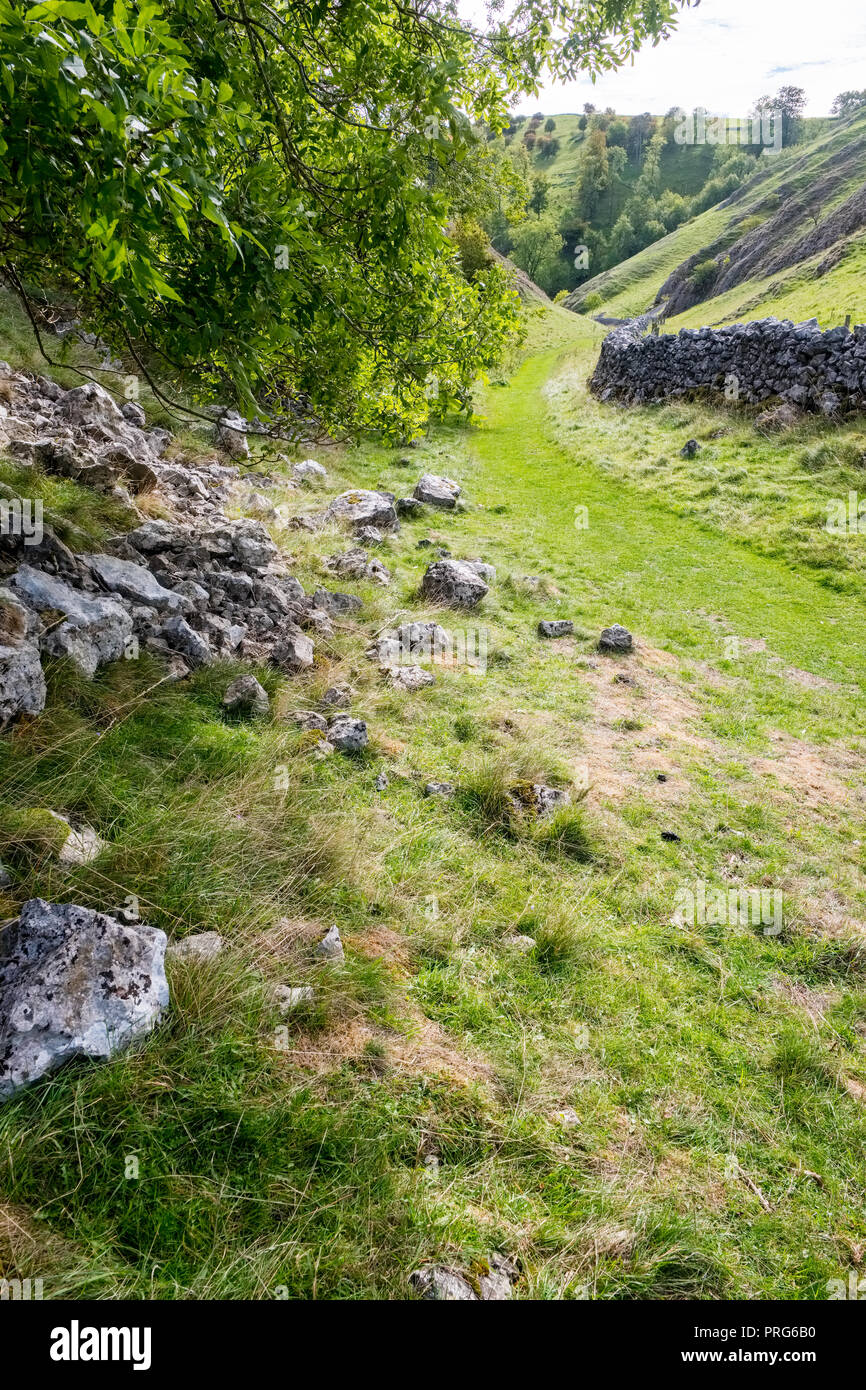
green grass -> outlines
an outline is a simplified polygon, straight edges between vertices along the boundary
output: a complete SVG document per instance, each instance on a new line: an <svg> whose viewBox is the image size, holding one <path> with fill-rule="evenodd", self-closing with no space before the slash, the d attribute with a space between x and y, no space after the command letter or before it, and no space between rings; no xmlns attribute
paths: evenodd
<svg viewBox="0 0 866 1390"><path fill-rule="evenodd" d="M406 1298L408 1273L426 1258L471 1268L499 1248L521 1261L520 1297L811 1299L854 1264L866 1233L861 1196L866 1110L845 1082L866 1083L864 962L863 747L866 618L856 600L829 583L840 557L804 566L791 546L742 527L744 498L719 509L729 467L747 467L753 491L779 491L803 449L806 489L851 466L851 433L806 426L796 447L757 440L748 418L692 405L624 412L592 401L583 388L601 332L598 327L560 309L531 314L528 353L506 384L487 387L475 424L441 426L407 455L367 445L327 457L334 490L347 481L405 492L428 469L460 479L467 508L410 522L382 550L396 577L390 591L364 586L365 611L319 651L315 671L290 683L265 670L273 714L255 723L226 723L219 698L236 667L214 668L178 685L160 684L156 662L123 662L88 684L55 667L48 712L0 741L0 855L14 873L0 918L35 893L110 909L135 893L146 918L175 936L216 927L228 943L215 968L171 965L172 1011L143 1047L103 1065L76 1065L0 1106L0 1260L5 1277L43 1276L46 1297ZM496 564L498 579L470 622L487 628L487 673L438 669L436 685L411 697L388 689L362 653L371 632L421 613L414 598L427 558L421 537ZM672 925L677 892L695 881L775 887L784 893L784 932L772 937L753 925ZM365 756L315 761L290 718L337 680L351 680L372 738ZM48 807L92 824L110 846L90 867L61 871L44 840L22 834L20 811ZM546 823L515 807L507 793L540 778L573 788L575 806ZM334 537L280 536L306 585L321 579ZM268 995L273 983L314 984L314 1010L280 1019ZM599 629L618 619L639 638L634 656L608 659L594 650ZM312 944L336 920L347 948L343 965L317 964ZM539 617L572 617L576 636L549 643L535 635ZM678 458L683 439L729 429L688 464ZM453 799L423 797L429 779L456 783ZM792 668L835 682L804 685ZM731 632L744 641L738 658L724 644ZM766 1195L765 1212L741 1171Z"/></svg>

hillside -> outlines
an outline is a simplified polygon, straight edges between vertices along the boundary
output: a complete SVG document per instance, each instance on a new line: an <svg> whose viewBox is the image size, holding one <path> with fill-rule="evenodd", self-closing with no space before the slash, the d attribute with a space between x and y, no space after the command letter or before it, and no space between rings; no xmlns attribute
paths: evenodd
<svg viewBox="0 0 866 1390"><path fill-rule="evenodd" d="M866 200L863 189L866 118L862 114L817 137L811 144L784 152L727 199L609 271L583 284L564 303L577 311L590 293L601 296L604 316L624 318L642 313L657 303L666 305L671 326L726 323L773 313L794 318L815 315L828 327L850 315L855 322L866 314L862 276L859 272L866 233ZM694 284L695 267L713 261L716 267L700 285Z"/></svg>

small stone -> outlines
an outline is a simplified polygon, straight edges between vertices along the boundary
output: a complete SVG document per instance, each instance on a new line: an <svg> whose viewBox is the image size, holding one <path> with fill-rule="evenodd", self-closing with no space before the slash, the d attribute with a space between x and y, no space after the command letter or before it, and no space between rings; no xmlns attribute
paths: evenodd
<svg viewBox="0 0 866 1390"><path fill-rule="evenodd" d="M367 727L365 722L345 715L335 717L328 727L328 739L335 748L344 753L356 753L366 747L368 740Z"/></svg>
<svg viewBox="0 0 866 1390"><path fill-rule="evenodd" d="M401 690L412 693L435 683L435 677L433 673L417 665L386 667L392 685Z"/></svg>
<svg viewBox="0 0 866 1390"><path fill-rule="evenodd" d="M512 1285L517 1282L519 1275L518 1271L511 1261L499 1253L494 1253L489 1257L487 1273L481 1273L479 1277L481 1301L509 1301L512 1295Z"/></svg>
<svg viewBox="0 0 866 1390"><path fill-rule="evenodd" d="M213 658L211 650L205 638L191 627L183 617L174 614L163 626L161 632L170 646L181 654L193 668L209 665Z"/></svg>
<svg viewBox="0 0 866 1390"><path fill-rule="evenodd" d="M669 830L661 830L661 840L668 842L680 842L680 836L674 832Z"/></svg>
<svg viewBox="0 0 866 1390"><path fill-rule="evenodd" d="M698 454L700 447L698 441L694 439L689 439L680 452L680 456L687 459L693 458Z"/></svg>
<svg viewBox="0 0 866 1390"><path fill-rule="evenodd" d="M291 1012L305 1005L312 1006L315 1002L315 990L309 986L296 986L276 985L271 993L279 1010L284 1014Z"/></svg>
<svg viewBox="0 0 866 1390"><path fill-rule="evenodd" d="M402 498L397 498L395 506L399 517L409 519L414 518L423 514L423 503L416 498L412 497L406 497Z"/></svg>
<svg viewBox="0 0 866 1390"><path fill-rule="evenodd" d="M336 708L348 708L356 692L350 685L330 687L325 693L322 699L324 705Z"/></svg>
<svg viewBox="0 0 866 1390"><path fill-rule="evenodd" d="M599 650L616 653L631 652L633 644L632 634L623 626L617 623L601 631L598 646Z"/></svg>
<svg viewBox="0 0 866 1390"><path fill-rule="evenodd" d="M357 596L318 588L313 595L312 602L315 608L321 609L330 614L336 616L352 615L360 611L363 606L362 600Z"/></svg>
<svg viewBox="0 0 866 1390"><path fill-rule="evenodd" d="M166 955L170 958L200 961L204 962L213 960L221 951L224 943L221 935L214 930L189 935L176 942L172 942L167 948Z"/></svg>
<svg viewBox="0 0 866 1390"><path fill-rule="evenodd" d="M553 1112L552 1118L556 1122L567 1127L572 1127L579 1126L581 1122L580 1118L572 1107L566 1107L561 1110Z"/></svg>
<svg viewBox="0 0 866 1390"><path fill-rule="evenodd" d="M223 706L230 711L248 711L254 715L263 716L269 712L269 698L267 693L255 677L250 674L242 674L234 679L227 688L223 697Z"/></svg>
<svg viewBox="0 0 866 1390"><path fill-rule="evenodd" d="M294 673L312 666L314 649L312 640L299 631L285 633L276 643L272 651L272 659L275 665L289 673Z"/></svg>
<svg viewBox="0 0 866 1390"><path fill-rule="evenodd" d="M47 812L67 833L58 854L59 862L75 867L81 867L95 860L107 846L92 828L84 825L77 830L73 829L67 818L53 811Z"/></svg>
<svg viewBox="0 0 866 1390"><path fill-rule="evenodd" d="M574 625L572 620L561 620L544 620L539 622L538 627L538 635L548 638L556 638L573 635Z"/></svg>
<svg viewBox="0 0 866 1390"><path fill-rule="evenodd" d="M249 456L249 449L246 437L246 423L235 411L225 412L218 422L215 428L215 443L234 458L245 458Z"/></svg>
<svg viewBox="0 0 866 1390"><path fill-rule="evenodd" d="M326 469L315 460L307 459L294 465L292 471L294 481L305 484L326 480L327 476Z"/></svg>
<svg viewBox="0 0 866 1390"><path fill-rule="evenodd" d="M355 533L358 540L364 545L374 545L381 544L384 539L384 535L382 530L375 526L368 525L357 528Z"/></svg>
<svg viewBox="0 0 866 1390"><path fill-rule="evenodd" d="M323 759L333 754L336 750L335 745L326 739L322 738L314 746L312 750L313 756L318 760Z"/></svg>
<svg viewBox="0 0 866 1390"><path fill-rule="evenodd" d="M535 948L536 944L535 939L528 935L524 934L515 934L506 938L506 944L516 950L523 954L529 953Z"/></svg>
<svg viewBox="0 0 866 1390"><path fill-rule="evenodd" d="M313 731L320 732L326 735L328 727L325 718L317 713L312 711L296 711L292 717L295 723L303 730L308 732Z"/></svg>
<svg viewBox="0 0 866 1390"><path fill-rule="evenodd" d="M383 791L389 786L389 780L386 773L382 772L377 777L375 781L375 789L378 793ZM2 873L2 866L0 866L0 873ZM0 878L0 885L2 885L2 878Z"/></svg>
<svg viewBox="0 0 866 1390"><path fill-rule="evenodd" d="M425 784L424 791L424 795L428 797L436 796L449 797L453 795L455 790L454 785L447 782L442 782L432 781Z"/></svg>
<svg viewBox="0 0 866 1390"><path fill-rule="evenodd" d="M338 927L334 923L316 947L316 954L323 959L342 960L344 956L344 950Z"/></svg>
<svg viewBox="0 0 866 1390"><path fill-rule="evenodd" d="M412 1273L408 1280L422 1300L429 1301L480 1301L470 1284L460 1275L444 1267L428 1266Z"/></svg>

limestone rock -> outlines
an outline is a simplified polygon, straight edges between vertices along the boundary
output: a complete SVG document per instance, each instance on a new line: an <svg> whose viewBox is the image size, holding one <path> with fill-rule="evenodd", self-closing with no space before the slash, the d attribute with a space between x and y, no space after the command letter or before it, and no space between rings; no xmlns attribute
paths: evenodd
<svg viewBox="0 0 866 1390"><path fill-rule="evenodd" d="M341 961L344 957L344 949L338 927L334 923L316 947L316 954L321 958Z"/></svg>
<svg viewBox="0 0 866 1390"><path fill-rule="evenodd" d="M209 644L204 637L193 629L185 619L178 615L173 615L163 626L161 630L170 647L181 654L194 669L211 663L213 657Z"/></svg>
<svg viewBox="0 0 866 1390"><path fill-rule="evenodd" d="M395 530L398 524L393 494L369 490L359 489L342 493L331 502L326 512L327 520L345 524L355 528L371 526L385 530Z"/></svg>
<svg viewBox="0 0 866 1390"><path fill-rule="evenodd" d="M287 1014L305 1005L313 1005L315 1001L315 990L309 986L288 986L280 984L274 987L273 992L274 1001L281 1013Z"/></svg>
<svg viewBox="0 0 866 1390"><path fill-rule="evenodd" d="M412 693L435 683L435 675L417 665L408 665L387 668L392 685L401 690Z"/></svg>
<svg viewBox="0 0 866 1390"><path fill-rule="evenodd" d="M315 460L309 459L293 465L292 476L295 481L304 484L325 480L327 476L326 469Z"/></svg>
<svg viewBox="0 0 866 1390"><path fill-rule="evenodd" d="M104 1059L149 1032L169 1003L169 993L164 971L165 933L141 924L122 924L108 916L74 904L53 904L34 898L23 905L19 918L0 936L0 1097L7 1097L26 1083L34 1082L74 1056Z"/></svg>
<svg viewBox="0 0 866 1390"><path fill-rule="evenodd" d="M187 606L181 595L162 586L146 567L105 554L92 554L81 557L104 588L134 603L172 611L179 611Z"/></svg>
<svg viewBox="0 0 866 1390"><path fill-rule="evenodd" d="M247 711L254 715L263 716L269 712L269 696L256 678L250 674L242 674L234 679L227 688L223 697L223 706L230 711Z"/></svg>
<svg viewBox="0 0 866 1390"><path fill-rule="evenodd" d="M473 608L488 594L488 586L469 565L453 559L439 559L429 566L423 578L421 588L422 596L429 601L458 608Z"/></svg>
<svg viewBox="0 0 866 1390"><path fill-rule="evenodd" d="M221 952L224 943L221 935L215 931L206 931L189 935L176 942L172 942L167 948L166 954L168 958L206 962L213 960Z"/></svg>
<svg viewBox="0 0 866 1390"><path fill-rule="evenodd" d="M480 1301L468 1281L459 1274L444 1267L427 1266L410 1274L410 1282L420 1298L426 1301Z"/></svg>
<svg viewBox="0 0 866 1390"><path fill-rule="evenodd" d="M272 659L275 665L290 674L312 667L314 650L312 640L299 631L286 631L279 639L272 650Z"/></svg>
<svg viewBox="0 0 866 1390"><path fill-rule="evenodd" d="M62 614L66 621L52 623L40 642L41 650L53 656L67 656L90 678L99 666L123 656L133 630L133 621L127 609L115 599L90 596L69 586L61 580L23 564L9 579L10 586L26 606L38 613L46 611Z"/></svg>
<svg viewBox="0 0 866 1390"><path fill-rule="evenodd" d="M450 479L431 474L425 474L419 480L414 490L414 496L419 502L439 508L449 510L454 509L461 492L460 486L454 481Z"/></svg>
<svg viewBox="0 0 866 1390"><path fill-rule="evenodd" d="M359 752L366 747L368 740L367 727L364 721L345 715L337 715L328 726L328 741L339 751L349 753Z"/></svg>
<svg viewBox="0 0 866 1390"><path fill-rule="evenodd" d="M23 714L37 714L44 708L46 696L46 685L41 665L38 646L32 642L24 642L12 646L0 644L0 727Z"/></svg>
<svg viewBox="0 0 866 1390"><path fill-rule="evenodd" d="M215 428L215 443L233 458L245 458L249 456L249 450L246 434L246 423L236 411L230 411L223 414L218 421Z"/></svg>
<svg viewBox="0 0 866 1390"><path fill-rule="evenodd" d="M455 788L453 784L446 782L430 781L425 784L424 793L426 797L439 796L447 798L454 794Z"/></svg>
<svg viewBox="0 0 866 1390"><path fill-rule="evenodd" d="M572 635L574 630L574 625L572 620L544 620L539 622L538 627L538 635L548 638L559 638L565 636Z"/></svg>
<svg viewBox="0 0 866 1390"><path fill-rule="evenodd" d="M598 643L599 650L615 653L622 653L631 651L633 646L632 634L621 624L616 623L602 631Z"/></svg>

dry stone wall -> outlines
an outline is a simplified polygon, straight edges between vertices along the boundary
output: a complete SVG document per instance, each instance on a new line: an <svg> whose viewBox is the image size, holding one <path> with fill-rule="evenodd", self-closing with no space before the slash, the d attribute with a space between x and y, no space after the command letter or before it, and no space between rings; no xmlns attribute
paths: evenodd
<svg viewBox="0 0 866 1390"><path fill-rule="evenodd" d="M701 390L715 392L728 399L756 403L779 397L805 410L819 411L831 416L845 409L862 409L866 401L866 324L821 331L816 319L799 324L770 318L718 329L682 329L678 334L645 335L638 321L614 329L604 341L589 387L598 398L634 403L658 401Z"/></svg>

